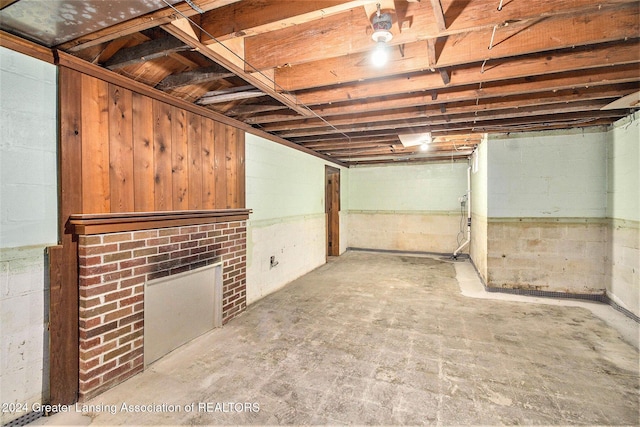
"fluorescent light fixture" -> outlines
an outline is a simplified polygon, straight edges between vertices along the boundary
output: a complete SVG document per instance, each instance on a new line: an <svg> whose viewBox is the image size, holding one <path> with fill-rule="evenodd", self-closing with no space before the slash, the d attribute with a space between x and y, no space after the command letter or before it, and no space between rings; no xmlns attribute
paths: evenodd
<svg viewBox="0 0 640 427"><path fill-rule="evenodd" d="M432 136L430 132L422 132L424 133L400 134L398 136L404 147L420 146L424 144L427 145L432 142Z"/></svg>

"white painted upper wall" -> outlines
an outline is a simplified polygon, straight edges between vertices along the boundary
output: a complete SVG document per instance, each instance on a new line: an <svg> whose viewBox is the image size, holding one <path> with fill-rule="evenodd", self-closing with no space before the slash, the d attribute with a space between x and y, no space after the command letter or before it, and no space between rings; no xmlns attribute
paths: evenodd
<svg viewBox="0 0 640 427"><path fill-rule="evenodd" d="M55 66L0 46L0 247L4 248L57 243L57 144L57 72Z"/></svg>
<svg viewBox="0 0 640 427"><path fill-rule="evenodd" d="M488 144L485 137L480 145L479 144L472 158L471 192L472 212L486 218L488 211L487 201L488 189L487 181L488 179Z"/></svg>
<svg viewBox="0 0 640 427"><path fill-rule="evenodd" d="M551 131L489 136L488 149L488 217L585 217L598 218L606 216L606 148L606 133L604 128L590 128L583 130L573 130Z"/></svg>
<svg viewBox="0 0 640 427"><path fill-rule="evenodd" d="M249 219L253 221L307 215L324 214L324 184L325 162L321 159L247 133L246 138L246 207L253 210Z"/></svg>
<svg viewBox="0 0 640 427"><path fill-rule="evenodd" d="M640 221L640 111L635 114L619 120L607 134L607 163L608 173L607 196L607 217L627 220Z"/></svg>
<svg viewBox="0 0 640 427"><path fill-rule="evenodd" d="M455 163L433 163L362 167L349 168L348 207L349 211L390 211L403 212L407 211L434 212L445 212L458 211L460 207L458 198L467 193L467 171L468 165L465 161Z"/></svg>
<svg viewBox="0 0 640 427"><path fill-rule="evenodd" d="M325 160L250 134L246 134L246 207L253 211L249 218L247 230L247 302L250 304L325 263L326 259L325 182ZM344 189L348 180L348 170L341 168L341 188ZM271 257L275 258L276 266L271 263ZM345 190L340 194L344 198Z"/></svg>

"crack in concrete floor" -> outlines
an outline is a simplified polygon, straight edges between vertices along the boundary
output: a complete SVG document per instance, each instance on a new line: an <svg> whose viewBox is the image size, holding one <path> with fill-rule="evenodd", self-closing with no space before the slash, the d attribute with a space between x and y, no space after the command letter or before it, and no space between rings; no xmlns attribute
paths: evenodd
<svg viewBox="0 0 640 427"><path fill-rule="evenodd" d="M339 257L250 306L246 312L228 324L189 343L155 363L143 373L93 399L87 405L117 405L115 413L106 412L59 414L39 420L37 424L122 425L255 424L479 425L520 424L566 425L571 424L640 425L638 351L607 323L585 308L472 298L462 295L459 286L460 266L432 258L353 251ZM121 404L174 404L181 411L121 412ZM231 402L251 406L228 406Z"/></svg>

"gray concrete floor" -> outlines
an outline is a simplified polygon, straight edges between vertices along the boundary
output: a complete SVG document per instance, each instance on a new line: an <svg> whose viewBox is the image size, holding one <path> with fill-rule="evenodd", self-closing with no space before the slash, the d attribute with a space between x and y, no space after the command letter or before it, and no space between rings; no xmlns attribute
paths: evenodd
<svg viewBox="0 0 640 427"><path fill-rule="evenodd" d="M468 268L431 258L351 251L250 306L247 312L227 325L192 341L149 367L145 372L86 403L93 410L60 414L39 420L36 424L120 425L203 424L370 424L387 425L436 424L440 425L557 424L639 425L639 353L618 331L584 307L482 299L463 295L455 273ZM151 412L125 411L121 405L163 404L176 406L150 408Z"/></svg>

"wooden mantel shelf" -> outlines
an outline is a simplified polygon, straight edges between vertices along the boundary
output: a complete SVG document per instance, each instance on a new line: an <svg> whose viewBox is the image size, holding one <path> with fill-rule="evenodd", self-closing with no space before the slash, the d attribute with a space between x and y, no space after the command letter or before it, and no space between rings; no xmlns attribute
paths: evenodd
<svg viewBox="0 0 640 427"><path fill-rule="evenodd" d="M112 213L96 214L74 214L70 215L68 223L71 233L79 235L89 235L153 229L181 226L196 225L210 223L246 220L251 212L251 209L218 209L212 210L165 211L153 212Z"/></svg>

